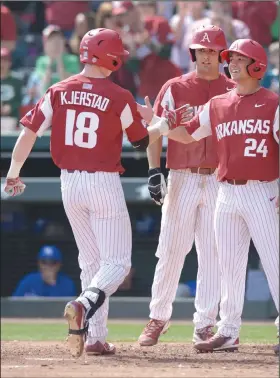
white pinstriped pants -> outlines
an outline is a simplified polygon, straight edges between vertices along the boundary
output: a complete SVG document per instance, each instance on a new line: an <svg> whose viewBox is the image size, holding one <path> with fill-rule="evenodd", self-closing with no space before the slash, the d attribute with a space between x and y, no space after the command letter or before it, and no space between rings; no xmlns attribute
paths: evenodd
<svg viewBox="0 0 280 378"><path fill-rule="evenodd" d="M204 175L194 174L187 170L170 170L168 178L168 193L164 201L162 212L161 230L156 255L159 259L156 267L152 289L152 299L150 305L150 318L166 321L170 319L172 314L172 305L175 297L185 258L190 251L195 240L198 261L197 288L195 302L196 311L194 315L194 323L197 329L210 325L215 325L218 312L218 306L220 299L220 276L214 232L214 211L217 197L218 185L215 174L211 175Z"/></svg>
<svg viewBox="0 0 280 378"><path fill-rule="evenodd" d="M221 294L220 315L221 319L218 323L218 332L226 336L238 337L244 301L246 271L250 240L251 236L257 250L267 278L273 300L279 312L279 216L276 211L275 204L278 193L278 181L269 182L250 181L245 185L233 185L221 182L218 193L217 206L215 212L214 226L221 272ZM279 327L279 317L275 323Z"/></svg>
<svg viewBox="0 0 280 378"><path fill-rule="evenodd" d="M109 305L109 296L113 294L124 280L130 269L131 265L132 236L131 225L120 178L118 173L99 172L91 173L76 171L71 173L61 170L61 183L62 199L66 214L70 223L79 252L78 259L81 272L82 291L88 287L95 287L105 292L106 298L104 303L89 321L88 343L91 344L97 341L104 342L108 333L107 324Z"/></svg>

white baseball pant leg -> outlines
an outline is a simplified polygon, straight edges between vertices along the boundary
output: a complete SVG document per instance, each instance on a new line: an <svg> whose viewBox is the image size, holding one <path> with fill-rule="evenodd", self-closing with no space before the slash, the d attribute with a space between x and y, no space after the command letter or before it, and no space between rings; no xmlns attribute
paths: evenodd
<svg viewBox="0 0 280 378"><path fill-rule="evenodd" d="M75 171L73 174L63 170L61 175L63 204L73 232L79 251L79 263L81 270L82 291L88 287L95 287L105 292L106 298L103 304L89 321L88 343L92 344L98 340L104 342L108 332L106 324L108 315L109 297L114 293L125 278L131 268L131 249L132 245L131 226L119 176L117 173L107 173L103 172L91 173Z"/></svg>
<svg viewBox="0 0 280 378"><path fill-rule="evenodd" d="M244 302L246 271L251 236L261 260L268 282L273 299L277 309L279 312L279 242L278 217L275 206L275 201L269 200L278 195L277 182L263 183L256 181L249 181L246 185L236 186L225 183L220 184L214 223L221 274L221 293L220 315L221 319L218 323L218 332L225 336L238 337L241 324L241 319Z"/></svg>
<svg viewBox="0 0 280 378"><path fill-rule="evenodd" d="M193 321L196 329L200 329L210 325L215 326L218 312L221 295L221 276L218 259L214 229L214 213L216 204L219 185L215 175L203 176L201 180L205 180L205 186L202 192L202 197L198 208L195 229L195 240L198 262L197 281L195 303L196 313L195 311Z"/></svg>
<svg viewBox="0 0 280 378"><path fill-rule="evenodd" d="M161 229L158 248L156 254L159 259L156 267L152 289L152 299L150 305L150 318L166 321L170 319L172 314L172 305L175 298L178 285L184 263L185 257L191 250L195 236L197 241L197 251L199 264L196 306L197 311L194 317L195 327L200 328L209 325L215 324L220 296L219 277L216 273L218 268L217 256L215 246L213 223L214 206L217 193L216 175L206 176L190 173L189 171L171 170L168 179L168 192L162 208L162 214ZM211 297L213 302L208 302ZM214 292L209 293L209 289Z"/></svg>

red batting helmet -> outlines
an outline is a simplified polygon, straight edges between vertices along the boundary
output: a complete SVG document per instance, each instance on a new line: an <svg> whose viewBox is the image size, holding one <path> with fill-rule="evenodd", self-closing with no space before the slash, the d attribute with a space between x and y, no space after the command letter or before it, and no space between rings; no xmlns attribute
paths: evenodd
<svg viewBox="0 0 280 378"><path fill-rule="evenodd" d="M189 45L189 49L191 56L192 61L195 62L196 60L195 53L194 49L199 49L206 48L221 51L227 48L227 44L226 40L225 35L222 29L216 26L212 25L203 26L195 30L193 35L191 44Z"/></svg>
<svg viewBox="0 0 280 378"><path fill-rule="evenodd" d="M93 64L106 68L109 70L114 71L118 70L122 64L122 57L129 55L129 52L125 50L121 39L118 33L112 30L103 28L94 29L86 33L82 39L80 46L80 60L82 63Z"/></svg>
<svg viewBox="0 0 280 378"><path fill-rule="evenodd" d="M253 40L249 39L239 39L232 43L232 44L228 50L224 50L221 54L221 58L229 63L230 63L230 52L236 52L240 54L253 59L253 62L247 66L247 71L250 76L257 79L261 79L264 75L267 67L267 56L264 48L257 42Z"/></svg>

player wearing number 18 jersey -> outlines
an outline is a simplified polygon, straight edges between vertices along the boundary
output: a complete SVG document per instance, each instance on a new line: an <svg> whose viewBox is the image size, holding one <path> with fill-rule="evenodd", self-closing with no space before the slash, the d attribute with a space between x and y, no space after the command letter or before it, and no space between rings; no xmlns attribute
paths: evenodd
<svg viewBox="0 0 280 378"><path fill-rule="evenodd" d="M279 220L275 208L278 195L279 155L279 97L274 93L259 86L259 81L264 75L267 65L266 51L257 42L250 40L236 40L229 49L222 52L222 58L229 62L229 69L233 79L237 82L237 88L225 94L214 97L207 103L202 111L181 130L180 140L186 143L198 141L212 134L219 161L218 176L220 183L214 218L214 225L221 275L221 287L220 320L217 334L209 340L195 344L195 348L201 351L211 351L227 349L235 350L238 345L244 298L246 270L250 240L251 237L259 254L276 308L279 312ZM176 122L180 125L180 114L176 114ZM174 111L170 111L170 120L174 120ZM279 316L275 323L279 328ZM168 137L172 138L172 131Z"/></svg>
<svg viewBox="0 0 280 378"><path fill-rule="evenodd" d="M11 165L7 177L5 191L11 196L21 194L26 187L19 178L20 169L28 156L37 137L42 135L51 126L51 154L54 162L61 170L61 185L63 205L72 228L79 252L79 263L81 270L82 294L74 301L67 303L65 310L65 316L69 324L68 342L72 356L81 356L87 335L86 352L90 354L107 354L115 352L114 345L106 343L109 296L115 292L130 270L131 262L131 248L132 242L130 221L120 180L119 173L124 171L120 163L123 135L124 131L135 149L144 149L168 130L167 125L145 128L132 95L109 80L108 76L120 67L124 56L129 54L124 49L119 35L114 31L106 29L96 29L87 33L82 39L80 49L80 58L85 67L81 74L73 76L51 87L31 112L20 121L24 128L19 137L13 152Z"/></svg>

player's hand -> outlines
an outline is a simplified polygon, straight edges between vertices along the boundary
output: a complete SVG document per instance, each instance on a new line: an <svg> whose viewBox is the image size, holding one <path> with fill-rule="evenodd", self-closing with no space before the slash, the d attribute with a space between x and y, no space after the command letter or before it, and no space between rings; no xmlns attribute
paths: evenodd
<svg viewBox="0 0 280 378"><path fill-rule="evenodd" d="M145 105L142 105L137 103L137 109L143 119L149 124L151 121L154 115L154 112L148 96L146 96L144 100L145 100Z"/></svg>
<svg viewBox="0 0 280 378"><path fill-rule="evenodd" d="M150 169L148 172L149 179L148 180L148 189L151 197L157 205L161 206L162 205L164 201L164 197L166 196L167 192L167 188L165 178L163 174L161 172L160 168L153 168L155 169Z"/></svg>
<svg viewBox="0 0 280 378"><path fill-rule="evenodd" d="M193 118L194 114L193 108L188 104L186 104L174 110L173 109L169 109L168 104L165 107L163 112L162 117L166 119L169 126L169 129L172 130L177 127L185 125Z"/></svg>
<svg viewBox="0 0 280 378"><path fill-rule="evenodd" d="M5 193L6 193L10 196L14 197L15 196L21 195L24 191L26 187L26 186L21 180L18 176L17 178L6 178L6 181L4 189Z"/></svg>

